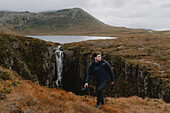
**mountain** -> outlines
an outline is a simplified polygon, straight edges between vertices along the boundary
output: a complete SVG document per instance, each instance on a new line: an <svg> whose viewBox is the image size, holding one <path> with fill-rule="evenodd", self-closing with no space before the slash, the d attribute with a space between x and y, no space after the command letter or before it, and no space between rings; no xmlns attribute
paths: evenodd
<svg viewBox="0 0 170 113"><path fill-rule="evenodd" d="M90 34L103 35L101 34L108 35L125 34L129 34L129 32L134 34L138 33L139 34L144 33L148 33L148 31L143 29L137 30L124 28L122 27L113 27L105 24L91 15L85 11L79 8L74 8L72 9L66 9L55 11L51 11L35 13L31 13L27 11L25 12L17 12L1 11L0 14L0 32L11 33L26 35L47 35L62 34L66 34L87 35L92 35Z"/></svg>
<svg viewBox="0 0 170 113"><path fill-rule="evenodd" d="M13 12L1 11L0 14L0 27L1 25L0 31L9 32L28 34L44 33L49 34L49 33L74 32L90 30L95 30L103 28L108 26L103 23L83 10L79 8L74 8L72 9L67 9L55 11L43 12L38 13L22 12Z"/></svg>
<svg viewBox="0 0 170 113"><path fill-rule="evenodd" d="M169 35L169 31L163 32L148 31L141 29L131 29L109 26L91 16L81 9L76 8L56 11L35 13L25 12L10 12L4 11L0 12L0 54L0 112L80 112L105 112L110 113L115 112L156 112L160 113L165 112L170 112L169 105L170 99L170 71L169 66L170 62L169 45L170 40ZM92 52L97 50L101 51L103 56L107 56L104 59L108 61L114 71L116 83L113 86L109 84L104 91L106 105L102 106L99 110L93 109L96 102L96 94L94 78L93 76L90 85L91 89L87 92L89 96L85 95L85 96L76 95L73 93L80 94L81 88L83 87L85 78L87 74L87 70L90 63L92 54ZM63 61L63 78L62 85L64 90L58 88L55 83L57 77L56 68L57 67L55 55L56 47L60 44L22 36L15 34L21 34L26 35L32 34L36 35L69 34L115 36L121 36L117 39L99 40L94 40L71 43L65 44L61 44L60 50L62 50L64 54ZM14 34L8 34L3 32L16 33Z"/></svg>

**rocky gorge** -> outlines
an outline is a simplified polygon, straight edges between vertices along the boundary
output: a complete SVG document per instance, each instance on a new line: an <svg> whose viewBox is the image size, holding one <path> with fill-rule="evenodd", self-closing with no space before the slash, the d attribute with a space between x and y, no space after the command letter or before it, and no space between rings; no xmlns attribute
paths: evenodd
<svg viewBox="0 0 170 113"><path fill-rule="evenodd" d="M77 94L82 94L81 89L83 87L87 73L87 69L89 64L92 60L91 55L96 50L100 50L105 59L110 63L115 74L116 83L112 86L108 84L108 85L104 91L105 96L114 97L127 97L135 95L145 98L146 97L157 98L162 99L167 102L170 102L170 83L168 65L168 58L169 54L162 53L159 51L166 51L170 47L165 43L170 39L165 36L161 39L158 37L153 36L149 38L147 37L122 37L118 39L114 39L91 41L85 41L73 43L63 44L42 41L42 40L15 35L0 33L0 45L1 43L0 52L0 62L1 66L15 71L21 75L25 79L31 80L38 85L44 85L50 87L57 87L55 83L57 78L55 54L55 48L60 44L64 55L63 60L62 83L62 88L67 91L71 91ZM93 76L87 94L96 96L95 89L95 84ZM151 46L148 44L151 39L153 43L156 43L156 38L165 45L164 46L156 44L158 47L153 49L154 44ZM148 63L141 62L141 58L147 60L152 59L152 62L156 62L161 66ZM157 55L157 51L161 53L159 55L165 54L163 58L158 60L158 57L153 57ZM164 70L164 72L161 71Z"/></svg>
<svg viewBox="0 0 170 113"><path fill-rule="evenodd" d="M25 79L27 79L31 80L37 84L38 85L46 85L50 87L53 86L54 88L54 84L55 84L53 79L56 79L55 74L55 49L53 48L59 44L55 44L53 45L44 41L36 39L23 37L24 36L20 36L8 34L0 34L0 46L1 44L0 51L0 62L1 66L15 71L19 74Z"/></svg>
<svg viewBox="0 0 170 113"><path fill-rule="evenodd" d="M115 81L116 81L114 85L108 84L104 91L104 93L106 97L127 97L135 95L145 98L146 97L157 98L165 100L166 102L170 102L169 97L170 89L169 91L170 83L169 85L170 82L167 74L166 77L156 76L151 73L152 69L145 65L140 64L139 62L137 63L131 62L121 55L117 55L115 52L113 55L113 51L106 50L102 49L109 46L106 44L105 46L106 41L101 41L95 43L94 41L88 41L90 42L85 42L74 44L77 46L74 48L70 47L66 47L70 45L64 45L63 50L65 54L64 62L63 77L63 88L69 91L72 91L78 94L82 94L81 89L84 85L87 73L88 65L89 67L90 62L92 62L92 53L96 50L101 50L104 57L105 55L104 59L108 61L111 65L115 75ZM95 82L93 75L92 78L87 94L94 95L96 95ZM99 45L99 42L102 46L97 47L93 48L93 46ZM85 45L88 44L91 43L90 45ZM119 44L115 44L115 46L117 45ZM141 56L136 56L139 57Z"/></svg>

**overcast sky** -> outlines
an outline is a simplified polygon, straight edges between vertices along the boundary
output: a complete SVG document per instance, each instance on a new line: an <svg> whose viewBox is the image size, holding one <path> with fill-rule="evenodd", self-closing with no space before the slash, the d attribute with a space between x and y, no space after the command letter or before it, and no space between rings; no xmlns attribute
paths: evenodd
<svg viewBox="0 0 170 113"><path fill-rule="evenodd" d="M105 23L113 26L117 26L131 28L141 28L157 30L170 30L170 0L0 0L0 10L17 11L22 11L37 12L54 10L58 10L68 8L72 8L77 7L81 8L92 15Z"/></svg>

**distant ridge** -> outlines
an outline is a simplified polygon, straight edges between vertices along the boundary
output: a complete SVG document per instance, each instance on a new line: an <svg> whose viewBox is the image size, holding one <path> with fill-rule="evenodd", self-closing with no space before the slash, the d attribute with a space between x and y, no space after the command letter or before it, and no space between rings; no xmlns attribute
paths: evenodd
<svg viewBox="0 0 170 113"><path fill-rule="evenodd" d="M107 25L101 21L91 15L82 9L80 8L74 8L70 9L65 9L54 11L48 11L36 13L32 13L27 11L21 12L4 11L0 11L0 32L12 33L26 35L46 35L65 34L88 34L86 35L95 34L111 34L127 32L128 29L121 27L115 27ZM142 33L143 32L148 30L142 30ZM141 30L140 31L136 31L141 33ZM133 32L137 30L132 30Z"/></svg>

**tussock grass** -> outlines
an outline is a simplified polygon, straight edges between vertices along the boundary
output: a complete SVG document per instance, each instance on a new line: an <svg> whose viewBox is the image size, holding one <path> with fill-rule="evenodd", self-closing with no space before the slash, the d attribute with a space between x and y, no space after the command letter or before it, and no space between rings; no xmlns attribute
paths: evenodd
<svg viewBox="0 0 170 113"><path fill-rule="evenodd" d="M32 81L28 80L23 80L22 78L18 79L20 83L21 84L14 86L16 85L9 86L9 85L14 78L10 79L12 80L5 80L1 79L0 85L0 89L2 89L2 87L10 87L12 92L8 94L4 94L7 96L4 100L0 100L0 111L3 112L9 112L21 110L23 112L56 112L73 113L77 112L82 113L105 113L103 112L110 113L118 113L122 112L127 113L131 112L134 113L142 112L157 113L166 113L170 112L170 105L159 99L153 99L147 98L143 99L139 97L135 96L130 97L126 98L125 97L115 98L105 98L105 105L101 105L100 109L95 109L94 107L96 103L96 97L87 96L87 95L82 96L78 96L71 92L67 92L63 90L60 89L50 88L35 85ZM14 75L13 75L13 71L9 70L3 68L3 70L12 74L9 76L16 76ZM2 67L0 67L1 69L2 70Z"/></svg>

